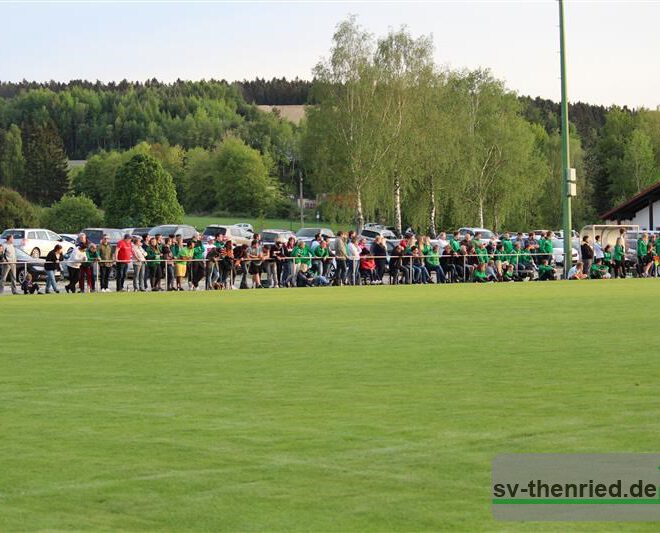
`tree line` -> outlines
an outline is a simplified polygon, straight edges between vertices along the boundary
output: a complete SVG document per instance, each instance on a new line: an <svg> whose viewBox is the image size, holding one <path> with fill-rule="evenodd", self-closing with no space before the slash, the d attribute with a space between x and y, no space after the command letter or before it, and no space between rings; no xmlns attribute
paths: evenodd
<svg viewBox="0 0 660 533"><path fill-rule="evenodd" d="M559 105L549 100L518 96L487 70L462 71L439 68L433 61L433 42L429 36L414 37L404 28L376 38L350 17L338 25L328 59L317 64L312 80L260 79L230 83L223 80L162 82L158 81L105 83L76 80L66 83L0 82L0 185L16 190L29 201L47 208L67 194L81 195L103 210L110 209L118 170L137 154L154 158L171 179L177 201L187 213L287 214L301 175L304 179L305 196L319 195L322 218L347 224L371 219L425 230L463 225L483 225L495 228L559 227L561 203ZM598 220L598 214L660 179L660 112L591 105L579 102L569 105L571 162L578 172L578 197L574 203L575 226ZM281 119L276 113L263 113L254 104L294 104L307 103L307 117L298 126ZM85 168L69 170L66 159L87 159Z"/></svg>
<svg viewBox="0 0 660 533"><path fill-rule="evenodd" d="M314 71L313 96L317 105L310 107L302 147L304 165L320 191L331 192L351 210L358 227L367 219L392 221L399 230L405 223L435 234L436 227L450 228L462 225L477 225L496 229L559 228L561 213L561 145L559 131L559 105L544 99L520 98L486 70L462 71L443 69L434 64L432 39L426 36L414 37L405 27L376 38L351 17L338 25L328 59L319 62ZM618 107L606 108L578 103L571 106L570 148L571 164L578 172L578 197L574 203L574 219L576 226L597 221L599 213L660 179L660 113L642 109L634 111Z"/></svg>

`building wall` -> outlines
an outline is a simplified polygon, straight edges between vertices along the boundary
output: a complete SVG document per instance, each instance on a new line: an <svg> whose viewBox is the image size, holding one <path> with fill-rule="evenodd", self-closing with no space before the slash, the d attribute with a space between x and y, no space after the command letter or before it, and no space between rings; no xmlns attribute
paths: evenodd
<svg viewBox="0 0 660 533"><path fill-rule="evenodd" d="M622 221L612 220L608 221L608 223L616 224L618 223L625 224L638 225L643 230L654 230L660 227L660 201L657 201L652 204L653 216L653 228L649 227L649 208L646 207L637 212L633 218L628 220L620 220Z"/></svg>

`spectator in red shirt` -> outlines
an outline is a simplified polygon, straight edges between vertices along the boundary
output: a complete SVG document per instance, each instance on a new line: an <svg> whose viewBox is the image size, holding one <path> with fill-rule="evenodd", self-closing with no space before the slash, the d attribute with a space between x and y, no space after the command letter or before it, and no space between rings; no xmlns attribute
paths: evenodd
<svg viewBox="0 0 660 533"><path fill-rule="evenodd" d="M366 280L368 284L375 284L375 260L367 248L363 248L360 254L360 262L359 266L362 277Z"/></svg>
<svg viewBox="0 0 660 533"><path fill-rule="evenodd" d="M126 277L128 266L132 259L132 253L131 234L125 234L123 239L117 243L115 254L116 268L116 286L118 293L125 290L124 285Z"/></svg>

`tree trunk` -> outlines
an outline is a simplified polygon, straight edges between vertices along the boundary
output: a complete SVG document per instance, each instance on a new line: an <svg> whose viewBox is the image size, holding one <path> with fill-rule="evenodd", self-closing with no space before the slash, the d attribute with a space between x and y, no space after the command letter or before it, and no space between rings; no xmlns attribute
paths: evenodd
<svg viewBox="0 0 660 533"><path fill-rule="evenodd" d="M429 233L431 238L436 238L436 203L435 192L432 187L430 195L430 201L429 224Z"/></svg>
<svg viewBox="0 0 660 533"><path fill-rule="evenodd" d="M402 226L401 203L401 188L399 179L396 177L394 183L394 192L395 214L395 226L396 232L400 235L402 232Z"/></svg>
<svg viewBox="0 0 660 533"><path fill-rule="evenodd" d="M484 201L482 197L479 197L479 222L480 226L478 227L483 228L484 226Z"/></svg>
<svg viewBox="0 0 660 533"><path fill-rule="evenodd" d="M356 231L358 235L361 234L364 224L364 217L361 196L361 192L359 189L356 194L357 198L356 199Z"/></svg>

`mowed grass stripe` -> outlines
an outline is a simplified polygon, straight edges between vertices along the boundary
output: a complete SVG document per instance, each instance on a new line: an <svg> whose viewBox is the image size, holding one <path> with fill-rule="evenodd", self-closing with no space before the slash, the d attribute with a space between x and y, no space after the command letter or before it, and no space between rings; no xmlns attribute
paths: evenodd
<svg viewBox="0 0 660 533"><path fill-rule="evenodd" d="M597 282L492 285L376 287L203 293L62 295L58 297L4 297L0 302L3 326L0 377L0 529L251 530L427 530L530 529L530 524L494 523L490 513L490 462L495 454L505 452L657 452L660 337L657 333L659 285L654 279ZM604 529L590 524L562 525L562 529ZM549 523L532 529L557 529Z"/></svg>

